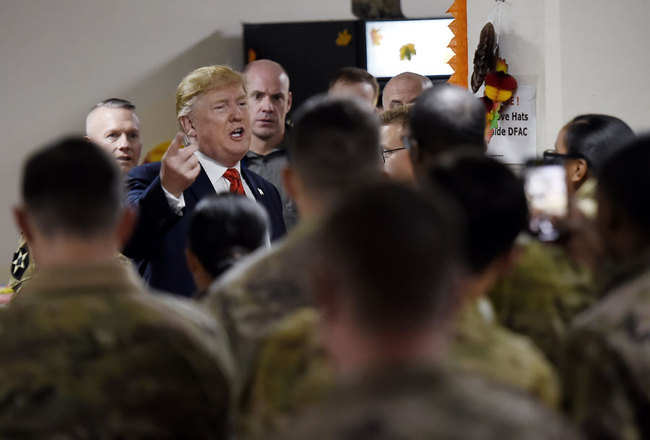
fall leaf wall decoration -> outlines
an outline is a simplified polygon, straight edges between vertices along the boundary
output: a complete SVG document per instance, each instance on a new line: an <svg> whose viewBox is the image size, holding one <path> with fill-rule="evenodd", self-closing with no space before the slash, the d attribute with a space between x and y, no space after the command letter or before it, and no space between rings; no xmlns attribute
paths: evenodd
<svg viewBox="0 0 650 440"><path fill-rule="evenodd" d="M455 0L447 12L453 16L454 20L449 26L454 36L448 46L456 54L450 59L448 63L452 68L454 72L448 81L449 84L454 84L466 88L468 87L468 60L467 37L467 7L466 0Z"/></svg>

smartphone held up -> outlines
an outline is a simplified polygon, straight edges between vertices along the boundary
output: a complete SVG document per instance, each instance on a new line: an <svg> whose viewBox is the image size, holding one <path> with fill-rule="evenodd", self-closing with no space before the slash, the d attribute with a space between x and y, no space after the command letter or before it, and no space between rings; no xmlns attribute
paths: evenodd
<svg viewBox="0 0 650 440"><path fill-rule="evenodd" d="M565 168L561 165L551 165L535 160L527 163L524 169L524 188L529 208L529 231L541 241L557 241L562 235L557 222L567 216L569 199L567 190Z"/></svg>

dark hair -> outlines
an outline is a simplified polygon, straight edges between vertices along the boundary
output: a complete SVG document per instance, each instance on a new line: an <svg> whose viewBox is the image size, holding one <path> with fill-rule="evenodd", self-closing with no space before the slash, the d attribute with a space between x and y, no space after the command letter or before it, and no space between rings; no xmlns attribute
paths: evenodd
<svg viewBox="0 0 650 440"><path fill-rule="evenodd" d="M241 257L255 250L264 244L267 233L268 219L266 212L255 202L239 195L233 194L223 194L218 196L213 196L202 199L194 209L189 225L188 247L200 261L206 271L215 278L229 268Z"/></svg>
<svg viewBox="0 0 650 440"><path fill-rule="evenodd" d="M483 104L466 90L452 85L442 85L425 91L418 97L410 114L411 137L416 140L422 152L433 156L461 145L474 148L478 151L484 152L485 142L485 109Z"/></svg>
<svg viewBox="0 0 650 440"><path fill-rule="evenodd" d="M353 67L343 67L332 77L329 84L329 88L333 87L335 83L339 82L366 83L373 87L375 104L378 98L380 88L376 78L364 69Z"/></svg>
<svg viewBox="0 0 650 440"><path fill-rule="evenodd" d="M297 111L294 118L294 125L289 135L288 152L289 162L295 170L304 186L324 197L335 199L346 194L352 189L380 178L381 163L378 121L370 109L358 100L321 95L309 99Z"/></svg>
<svg viewBox="0 0 650 440"><path fill-rule="evenodd" d="M597 175L604 162L607 158L635 136L631 128L620 119L612 116L597 114L586 114L577 116L564 126L564 140L569 154L584 157L588 164L589 170Z"/></svg>
<svg viewBox="0 0 650 440"><path fill-rule="evenodd" d="M466 264L473 273L481 273L497 257L503 254L511 248L517 236L526 227L528 210L522 181L518 178L504 165L483 155L465 150L460 152L446 154L430 169L425 178L456 202L464 221L466 235L464 241L463 257Z"/></svg>
<svg viewBox="0 0 650 440"><path fill-rule="evenodd" d="M599 176L598 184L599 192L604 192L614 203L625 211L639 228L650 235L650 195L650 145L650 134L646 134L633 140L611 156L602 166Z"/></svg>
<svg viewBox="0 0 650 440"><path fill-rule="evenodd" d="M457 253L457 243L453 217L453 206L447 204L444 195L434 201L406 187L388 182L363 189L349 197L327 220L321 232L319 244L324 267L330 268L339 282L343 283L345 294L349 295L359 322L368 329L380 331L388 329L410 330L447 317L456 300L451 294L450 285Z"/></svg>
<svg viewBox="0 0 650 440"><path fill-rule="evenodd" d="M32 215L42 233L51 236L56 233L84 237L88 237L107 232L117 223L121 209L124 190L121 173L114 159L98 146L81 138L69 137L55 142L37 151L29 157L24 167L22 181L22 196L28 210Z"/></svg>
<svg viewBox="0 0 650 440"><path fill-rule="evenodd" d="M124 99L116 98L110 98L100 102L96 104L90 109L89 113L97 108L101 107L120 108L130 110L135 110L136 107L129 101Z"/></svg>

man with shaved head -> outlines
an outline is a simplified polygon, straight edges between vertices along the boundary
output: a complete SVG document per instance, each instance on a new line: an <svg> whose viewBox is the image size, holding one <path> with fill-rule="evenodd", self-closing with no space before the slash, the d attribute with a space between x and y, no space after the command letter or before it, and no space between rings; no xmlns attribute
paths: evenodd
<svg viewBox="0 0 650 440"><path fill-rule="evenodd" d="M385 86L383 91L382 102L383 110L387 110L396 107L414 103L417 97L425 90L433 87L432 81L421 75L410 72L404 72L392 78L391 78Z"/></svg>
<svg viewBox="0 0 650 440"><path fill-rule="evenodd" d="M294 203L288 196L282 180L282 170L287 166L287 156L284 141L286 125L286 116L291 108L292 100L289 76L283 67L274 61L263 59L249 63L243 70L247 82L252 132L250 148L243 162L246 167L271 182L278 190L282 200L284 221L288 228L294 225L297 219L297 211Z"/></svg>

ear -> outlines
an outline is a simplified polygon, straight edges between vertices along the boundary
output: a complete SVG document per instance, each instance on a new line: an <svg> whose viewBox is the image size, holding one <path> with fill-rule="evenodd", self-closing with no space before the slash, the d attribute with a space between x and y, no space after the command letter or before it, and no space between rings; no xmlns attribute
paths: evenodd
<svg viewBox="0 0 650 440"><path fill-rule="evenodd" d="M289 91L287 101L287 109L286 113L290 113L289 112L292 106L292 93L293 92Z"/></svg>
<svg viewBox="0 0 650 440"><path fill-rule="evenodd" d="M132 234L136 224L138 216L137 212L132 207L126 207L123 211L116 230L116 242L118 246L118 249L122 250L130 238Z"/></svg>
<svg viewBox="0 0 650 440"><path fill-rule="evenodd" d="M25 237L29 244L33 239L34 232L28 217L28 215L24 208L16 205L13 209L13 214L16 225L19 230Z"/></svg>
<svg viewBox="0 0 650 440"><path fill-rule="evenodd" d="M569 162L569 177L571 182L577 184L582 182L587 179L588 167L586 160L580 158L578 159L574 159Z"/></svg>
<svg viewBox="0 0 650 440"><path fill-rule="evenodd" d="M185 115L185 116L180 116L179 121L184 132L189 136L196 136L196 131L192 121L191 120L189 116Z"/></svg>
<svg viewBox="0 0 650 440"><path fill-rule="evenodd" d="M91 138L90 140L89 136L86 135L82 138L87 142L91 142Z"/></svg>

